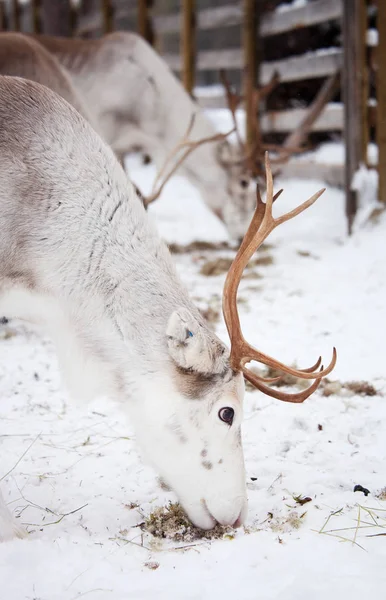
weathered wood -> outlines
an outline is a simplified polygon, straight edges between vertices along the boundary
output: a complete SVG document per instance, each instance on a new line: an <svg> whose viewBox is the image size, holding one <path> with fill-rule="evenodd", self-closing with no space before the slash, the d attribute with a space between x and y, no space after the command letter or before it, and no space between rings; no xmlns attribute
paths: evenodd
<svg viewBox="0 0 386 600"><path fill-rule="evenodd" d="M275 11L266 14L262 20L260 33L264 37L275 35L289 31L293 29L311 26L331 20L337 20L342 18L342 5L340 0L316 0L300 7L296 7L280 12Z"/></svg>
<svg viewBox="0 0 386 600"><path fill-rule="evenodd" d="M181 25L181 52L183 64L182 79L185 89L190 93L192 93L195 80L196 35L195 18L195 0L183 0L182 22Z"/></svg>
<svg viewBox="0 0 386 600"><path fill-rule="evenodd" d="M0 30L3 31L7 29L6 17L5 10L5 5L3 0L0 0Z"/></svg>
<svg viewBox="0 0 386 600"><path fill-rule="evenodd" d="M149 0L138 0L137 4L138 8L138 33L147 41L152 45L154 44L154 34L150 12L150 4Z"/></svg>
<svg viewBox="0 0 386 600"><path fill-rule="evenodd" d="M300 56L278 61L271 61L266 63L262 63L260 78L262 84L267 83L272 77L275 72L277 72L282 83L329 76L335 73L341 67L342 53L340 49L332 49L325 52L315 51L317 52L310 52Z"/></svg>
<svg viewBox="0 0 386 600"><path fill-rule="evenodd" d="M289 132L298 127L307 115L308 109L302 108L279 111L269 111L261 116L261 129L263 133L284 133ZM344 111L343 104L339 103L331 103L326 105L323 111L311 126L310 132L343 131L344 121ZM205 109L226 109L225 95L201 96L196 91L196 95L199 106Z"/></svg>
<svg viewBox="0 0 386 600"><path fill-rule="evenodd" d="M340 19L342 15L342 8L340 0L317 0L309 4L281 12L274 11L263 16L261 22L260 34L265 37L288 31L294 28L300 28L318 24L327 21ZM203 30L214 29L242 24L243 17L243 5L241 1L231 5L203 9L197 15L198 29ZM156 16L153 23L158 34L163 34L178 32L180 15Z"/></svg>
<svg viewBox="0 0 386 600"><path fill-rule="evenodd" d="M351 234L353 222L357 208L357 200L356 193L352 188L353 177L363 158L362 154L363 146L363 125L361 118L363 111L361 107L363 98L362 89L363 66L362 61L362 46L364 42L362 32L363 5L366 0L343 0L343 33L344 53L342 75L342 86L344 95L345 111L345 146L346 152L345 175L346 210L348 224L348 230Z"/></svg>
<svg viewBox="0 0 386 600"><path fill-rule="evenodd" d="M287 178L316 179L323 181L330 186L343 187L345 179L345 168L343 164L316 162L306 158L296 158L287 163L280 168L280 175Z"/></svg>
<svg viewBox="0 0 386 600"><path fill-rule="evenodd" d="M12 0L12 16L13 30L16 31L20 31L21 29L21 8L19 2L19 0Z"/></svg>
<svg viewBox="0 0 386 600"><path fill-rule="evenodd" d="M79 7L77 24L73 31L75 36L81 35L86 38L95 38L98 34L98 29L101 33L103 28L102 21L101 0L81 0Z"/></svg>
<svg viewBox="0 0 386 600"><path fill-rule="evenodd" d="M379 64L377 71L377 140L379 157L378 162L378 173L379 179L378 198L381 202L386 203L386 72L383 64ZM386 7L385 2L378 2L378 11L377 22L379 39L378 52L378 56L386 56Z"/></svg>
<svg viewBox="0 0 386 600"><path fill-rule="evenodd" d="M334 49L324 53L316 52L312 52L299 56L288 59L278 61L262 62L260 69L260 82L264 84L268 83L276 71L279 75L281 83L302 80L302 79L323 77L331 75L341 66L342 56L342 51L339 49ZM201 52L197 56L197 68L200 70L216 70L221 68L232 69L242 69L244 61L243 58L243 53L241 49L231 49L227 50L216 50ZM176 71L181 71L181 57L177 55L164 54L163 58L172 69Z"/></svg>
<svg viewBox="0 0 386 600"><path fill-rule="evenodd" d="M41 0L32 0L32 14L33 32L36 33L42 33L42 29L41 8Z"/></svg>
<svg viewBox="0 0 386 600"><path fill-rule="evenodd" d="M113 25L114 21L114 13L112 0L102 0L103 27L104 33L109 33L113 31L114 27Z"/></svg>
<svg viewBox="0 0 386 600"><path fill-rule="evenodd" d="M335 74L331 76L325 81L314 100L306 111L305 117L301 122L286 139L283 144L283 148L288 148L301 147L306 141L313 125L324 109L327 103L335 96L339 89L340 81L340 69Z"/></svg>
<svg viewBox="0 0 386 600"><path fill-rule="evenodd" d="M83 16L78 20L78 24L74 32L74 35L77 36L89 38L90 37L97 37L98 30L103 31L104 27L103 14L101 10L97 13Z"/></svg>
<svg viewBox="0 0 386 600"><path fill-rule="evenodd" d="M263 132L276 133L282 133L289 132L300 127L301 123L307 118L308 109L291 109L282 111L271 111L263 115L261 119L261 127ZM344 123L344 113L343 104L339 103L332 103L326 105L324 109L311 125L308 132L342 131Z"/></svg>
<svg viewBox="0 0 386 600"><path fill-rule="evenodd" d="M259 48L258 39L258 14L255 0L244 0L244 13L242 37L243 42L244 62L244 79L243 83L245 100L246 122L246 139L248 151L251 151L257 140L261 138L261 133L258 129L259 121L255 113L258 109L254 100L254 90L256 89L258 81L258 52Z"/></svg>
<svg viewBox="0 0 386 600"><path fill-rule="evenodd" d="M41 0L41 14L42 32L46 34L60 36L64 36L68 37L71 36L71 9L69 0L55 0L54 2L51 0Z"/></svg>

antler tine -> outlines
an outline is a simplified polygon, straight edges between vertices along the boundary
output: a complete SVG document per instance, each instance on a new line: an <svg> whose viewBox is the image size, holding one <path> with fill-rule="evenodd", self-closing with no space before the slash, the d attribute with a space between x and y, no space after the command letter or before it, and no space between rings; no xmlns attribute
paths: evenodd
<svg viewBox="0 0 386 600"><path fill-rule="evenodd" d="M299 370L288 366L259 351L245 341L242 332L237 307L237 293L242 274L250 258L268 236L270 232L282 223L292 218L305 210L314 203L324 190L320 190L309 199L293 210L275 219L272 214L273 203L283 190L273 195L273 180L268 153L265 153L266 181L266 203L262 201L259 190L257 193L257 200L256 209L243 241L229 270L224 286L223 299L223 312L231 343L231 351L230 360L232 368L237 371L241 370L246 378L260 390L278 399L293 402L302 402L317 389L321 379L333 370L338 356L334 347L331 362L325 370L322 366L318 372L314 372L321 365L321 358L311 367ZM312 379L316 380L307 390L294 395L284 393L273 390L265 384L270 382L247 369L245 365L252 360L257 361L268 366L302 379Z"/></svg>
<svg viewBox="0 0 386 600"><path fill-rule="evenodd" d="M191 153L198 147L206 143L224 140L235 130L233 129L226 133L218 133L211 136L194 141L188 139L194 125L196 114L194 113L191 118L186 133L182 139L168 155L165 160L153 183L153 188L150 195L144 197L144 203L146 207L160 196L166 184L172 176ZM184 149L185 150L178 160L173 165L168 172L167 168L173 158L176 158L179 152ZM156 190L157 181L159 182L161 182Z"/></svg>
<svg viewBox="0 0 386 600"><path fill-rule="evenodd" d="M196 113L192 113L187 129L183 137L178 143L170 152L166 157L162 166L158 172L155 179L153 183L153 192L155 191L156 185L161 178L171 160L177 155L178 151L182 149L187 144L196 119Z"/></svg>
<svg viewBox="0 0 386 600"><path fill-rule="evenodd" d="M333 348L333 355L330 363L326 368L317 372L311 371L313 367L301 370L288 366L273 358L268 355L262 353L249 344L245 344L243 348L245 353L241 360L244 367L246 363L252 360L281 371L288 374L301 379L312 379L324 377L332 371L336 364L337 356L336 348Z"/></svg>
<svg viewBox="0 0 386 600"><path fill-rule="evenodd" d="M312 373L310 372L313 372L321 365L322 359L323 358L319 357L318 360L313 366L306 369L301 369L300 371Z"/></svg>
<svg viewBox="0 0 386 600"><path fill-rule="evenodd" d="M231 112L232 120L238 143L241 149L244 150L244 145L242 141L241 135L237 124L236 111L237 107L243 101L243 96L236 93L231 89L231 85L224 69L220 69L220 78L221 82L224 87L228 106L228 108Z"/></svg>
<svg viewBox="0 0 386 600"><path fill-rule="evenodd" d="M314 393L319 386L321 381L321 378L316 379L313 384L306 389L301 392L295 393L288 393L279 391L269 387L263 384L261 379L250 371L246 369L242 369L244 375L247 380L258 389L267 395L286 402L297 403L301 403L305 401L312 393Z"/></svg>

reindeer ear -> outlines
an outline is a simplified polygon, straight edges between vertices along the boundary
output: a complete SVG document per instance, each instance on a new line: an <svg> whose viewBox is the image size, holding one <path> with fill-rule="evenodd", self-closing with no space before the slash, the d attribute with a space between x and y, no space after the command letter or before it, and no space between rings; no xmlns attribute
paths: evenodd
<svg viewBox="0 0 386 600"><path fill-rule="evenodd" d="M221 373L225 369L227 356L226 349L191 313L187 308L181 308L172 313L168 323L166 331L168 348L170 356L175 363L181 368L195 371L204 374L208 374Z"/></svg>

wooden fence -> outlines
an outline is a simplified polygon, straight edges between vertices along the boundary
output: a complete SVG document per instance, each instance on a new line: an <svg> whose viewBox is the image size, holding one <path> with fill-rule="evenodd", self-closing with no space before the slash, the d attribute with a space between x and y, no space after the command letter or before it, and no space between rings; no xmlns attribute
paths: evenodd
<svg viewBox="0 0 386 600"><path fill-rule="evenodd" d="M187 90L195 95L202 107L225 107L225 97L220 85L213 87L209 95L207 85L217 83L219 69L226 69L232 82L249 92L258 82L264 86L276 72L281 82L266 101L261 117L260 127L267 141L280 142L306 118L310 104L328 78L338 71L342 72L340 89L312 124L310 142L343 137L346 151L345 164L312 163L308 156L290 162L286 168L287 175L322 177L331 183L344 186L346 190L346 205L350 229L356 208L355 192L351 188L352 178L360 163L368 164L368 143L373 140L378 146L379 199L386 204L386 70L378 67L378 56L386 55L386 3L382 0L311 0L301 5L285 0L222 0L222 6L214 6L210 0L82 0L75 5L66 0L32 0L27 4L12 0L0 1L0 19L2 28L86 37L95 37L116 29L136 30L148 40L163 57L173 71L180 76ZM247 136L252 137L253 104L246 102Z"/></svg>

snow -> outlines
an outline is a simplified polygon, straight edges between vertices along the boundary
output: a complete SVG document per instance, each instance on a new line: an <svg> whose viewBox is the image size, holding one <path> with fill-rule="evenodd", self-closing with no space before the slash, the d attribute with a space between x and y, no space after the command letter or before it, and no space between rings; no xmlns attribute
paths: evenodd
<svg viewBox="0 0 386 600"><path fill-rule="evenodd" d="M385 470L386 448L384 425L386 418L385 334L386 306L385 215L358 228L353 237L347 239L343 193L330 187L312 208L274 232L269 240L274 264L258 267L261 279L243 279L240 288L242 324L248 338L267 353L306 368L321 354L329 361L332 346L338 346L338 362L332 378L341 381L366 380L380 390L376 396L316 393L300 406L278 402L255 391L246 393L243 434L249 497L249 515L245 530L238 530L235 539L198 543L190 548L176 549L172 543L155 541L136 527L154 508L175 497L160 488L155 472L141 462L133 431L111 399L102 399L87 406L73 404L62 389L52 343L31 327L13 323L2 329L10 334L0 340L0 431L1 473L11 472L1 482L2 491L18 521L30 532L28 539L0 544L1 599L70 600L85 597L95 600L211 599L272 600L323 600L327 597L354 600L383 597L386 581L386 538L366 536L385 532L386 503L375 495L386 486ZM150 211L165 239L185 244L194 239L221 240L228 238L224 227L208 210L192 187L181 177L175 177ZM199 304L206 304L220 295L225 276L205 277L199 274L202 252L175 256L180 275ZM275 188L286 188L275 208L277 212L286 211L324 186L320 181L275 181ZM130 158L128 165L135 182L150 187L152 167L142 167L138 158ZM302 507L293 498L299 494L313 499ZM352 489L359 483L371 491L368 497ZM217 324L217 333L226 340L225 324Z"/></svg>
<svg viewBox="0 0 386 600"><path fill-rule="evenodd" d="M302 7L306 6L307 2L307 0L292 0L292 2L288 4L281 4L277 6L276 11L277 12L281 12L281 13L290 11L294 9L302 8Z"/></svg>
<svg viewBox="0 0 386 600"><path fill-rule="evenodd" d="M371 28L367 30L366 35L366 41L368 46L370 46L374 47L378 45L379 41L379 37L378 30L374 28Z"/></svg>

